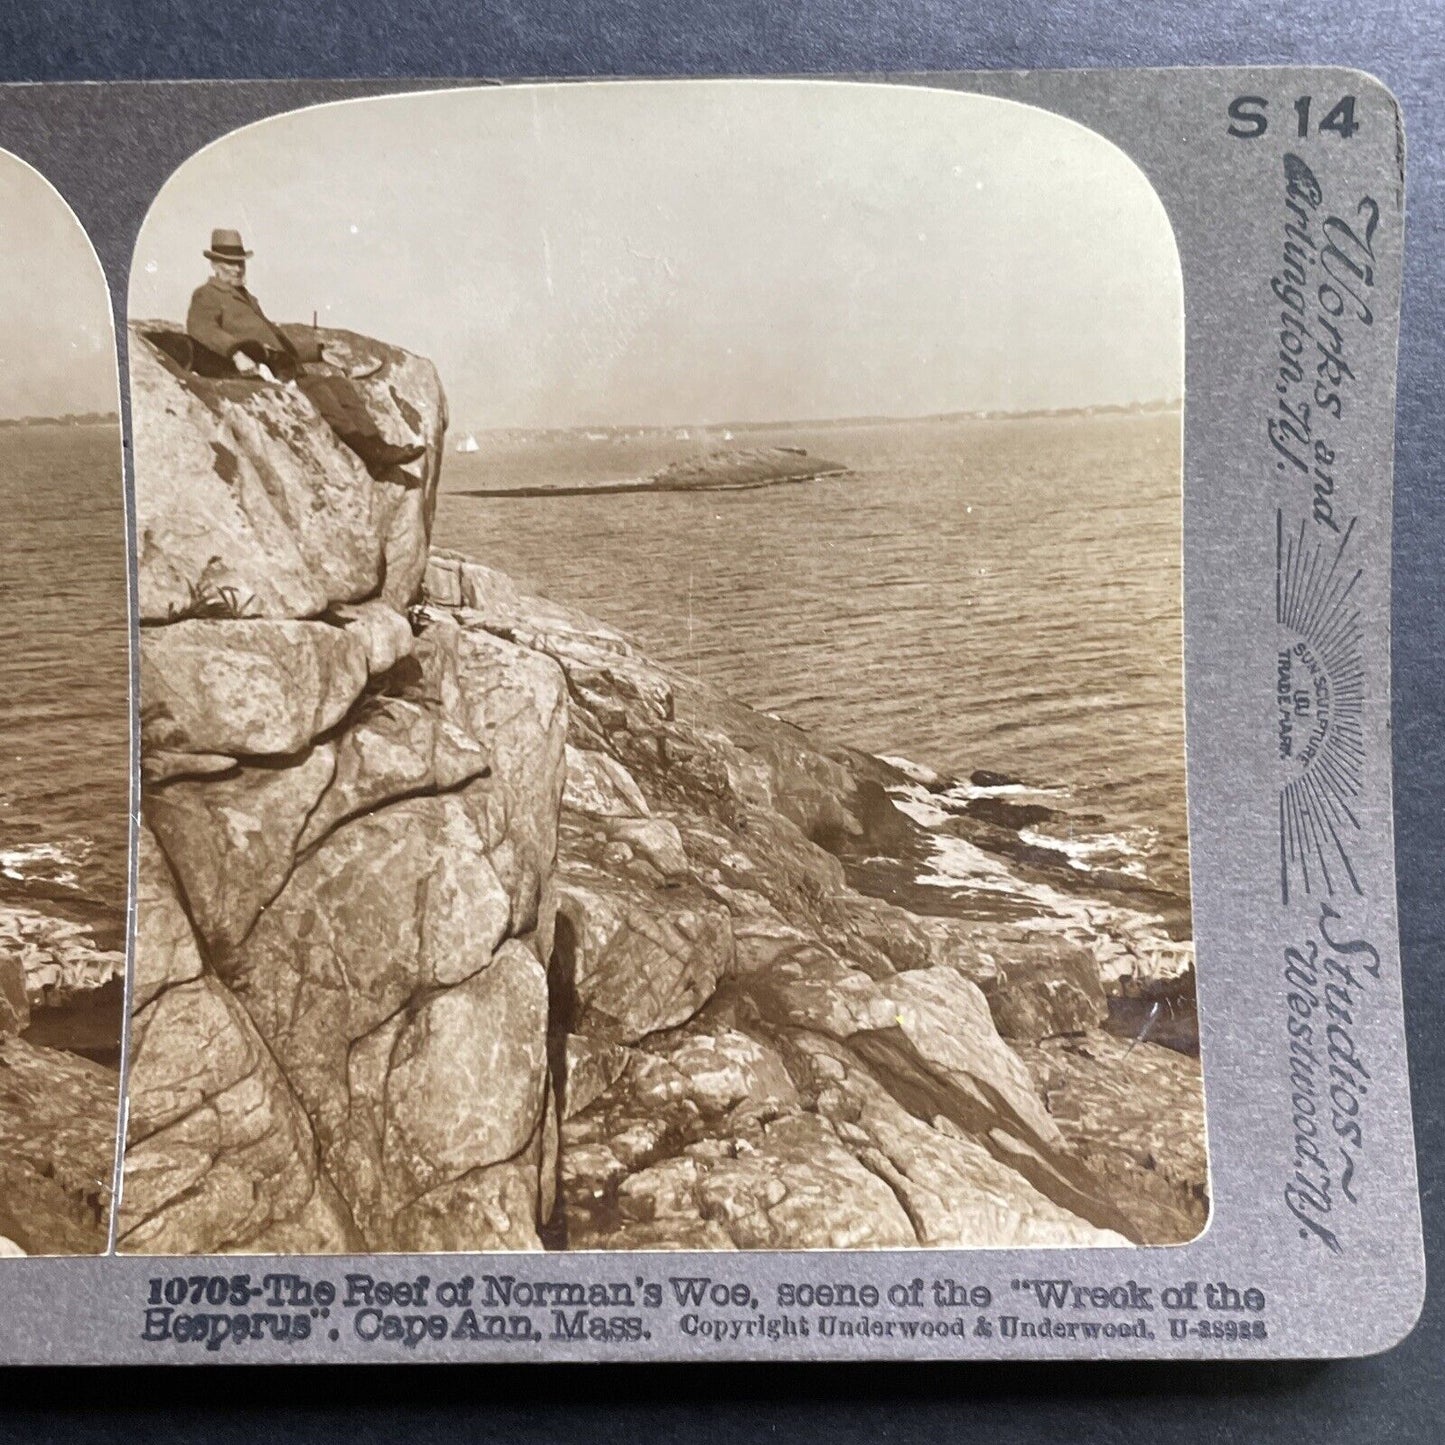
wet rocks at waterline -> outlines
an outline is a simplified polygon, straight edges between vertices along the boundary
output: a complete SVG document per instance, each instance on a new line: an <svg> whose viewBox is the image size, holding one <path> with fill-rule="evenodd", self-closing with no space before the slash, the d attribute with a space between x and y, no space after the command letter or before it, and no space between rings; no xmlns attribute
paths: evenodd
<svg viewBox="0 0 1445 1445"><path fill-rule="evenodd" d="M12 901L0 906L0 1140L0 1256L35 1254L94 1254L104 1250L110 1214L118 1099L115 1024L125 962L118 928L104 928L56 910L64 905L38 899L34 907ZM99 1047L82 1054L73 1035Z"/></svg>

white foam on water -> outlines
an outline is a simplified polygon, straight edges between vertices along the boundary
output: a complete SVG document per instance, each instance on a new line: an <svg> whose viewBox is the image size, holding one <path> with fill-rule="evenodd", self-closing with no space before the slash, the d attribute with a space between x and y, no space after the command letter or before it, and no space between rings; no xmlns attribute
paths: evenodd
<svg viewBox="0 0 1445 1445"><path fill-rule="evenodd" d="M1034 903L1044 912L1064 913L1073 909L1070 901L1047 885L1028 882L1013 874L1005 864L966 840L946 835L933 834L930 840L933 850L928 870L918 875L914 881L921 885L948 888L965 887L1010 895Z"/></svg>
<svg viewBox="0 0 1445 1445"><path fill-rule="evenodd" d="M1148 876L1143 860L1145 852L1127 837L1111 833L1066 837L1058 837L1027 827L1019 830L1019 838L1029 845L1053 850L1064 855L1070 867L1087 874L1102 863L1112 871L1147 882Z"/></svg>
<svg viewBox="0 0 1445 1445"><path fill-rule="evenodd" d="M1017 783L989 785L977 785L970 782L963 782L955 785L938 795L944 799L964 803L978 799L1018 797L1027 798L1065 798L1069 795L1065 788Z"/></svg>
<svg viewBox="0 0 1445 1445"><path fill-rule="evenodd" d="M911 782L927 787L934 787L943 781L942 776L932 769L899 755L880 754L878 759L907 777Z"/></svg>
<svg viewBox="0 0 1445 1445"><path fill-rule="evenodd" d="M1118 905L1073 897L1044 882L1029 881L1014 874L1006 864L965 839L935 830L955 815L938 805L935 795L914 786L888 790L895 806L928 831L931 853L926 866L913 880L922 886L1007 896L1026 904L1039 916L1092 950L1106 985L1125 979L1175 979L1193 964L1193 942L1168 939L1159 916ZM1117 856L1139 853L1136 842L1112 833L1065 841L1022 829L1021 839L1063 853L1071 864L1087 874L1089 858L1109 851ZM1144 871L1136 857L1111 866L1114 872Z"/></svg>
<svg viewBox="0 0 1445 1445"><path fill-rule="evenodd" d="M1016 782L992 784L976 784L967 780L953 780L944 788L945 776L926 766L901 755L880 754L878 759L906 777L914 787L908 791L917 798L919 789L937 803L961 806L978 799L993 798L1066 798L1069 794L1066 788ZM897 800L901 789L890 789L890 794Z"/></svg>
<svg viewBox="0 0 1445 1445"><path fill-rule="evenodd" d="M1095 833L1061 836L1025 826L1016 834L1024 844L1057 852L1071 868L1086 874L1105 864L1110 870L1148 883L1146 862L1157 836L1151 829L1136 829L1132 835L1117 833ZM1028 797L1067 797L1066 790L1057 788L1034 788L1020 783L982 787L964 783L937 793L920 782L888 789L895 806L931 833L963 811L962 805L976 798L1009 796ZM935 847L959 841L935 839ZM909 760L884 759L895 764Z"/></svg>
<svg viewBox="0 0 1445 1445"><path fill-rule="evenodd" d="M42 881L73 888L81 886L78 871L93 847L88 839L77 839L65 845L47 842L0 849L0 875L17 882Z"/></svg>
<svg viewBox="0 0 1445 1445"><path fill-rule="evenodd" d="M931 831L949 820L954 814L938 805L932 794L921 788L888 789L889 796L899 810L922 827Z"/></svg>

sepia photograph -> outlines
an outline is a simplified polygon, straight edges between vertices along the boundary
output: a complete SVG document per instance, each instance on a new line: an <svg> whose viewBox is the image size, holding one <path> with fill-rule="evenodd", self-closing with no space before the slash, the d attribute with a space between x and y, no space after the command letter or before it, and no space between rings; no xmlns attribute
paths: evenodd
<svg viewBox="0 0 1445 1445"><path fill-rule="evenodd" d="M45 178L8 152L0 151L0 429L0 600L0 651L5 663L5 698L0 710L0 1269L6 1256L101 1254L107 1247L118 1118L124 972L130 731L125 526L116 362L109 291L91 244L77 218Z"/></svg>
<svg viewBox="0 0 1445 1445"><path fill-rule="evenodd" d="M817 81L702 81L484 88L365 99L292 112L225 135L172 174L140 228L127 297L136 512L142 794L119 1250L139 1254L570 1250L818 1250L1179 1245L1201 1234L1210 1209L1191 906L1182 652L1183 297L1178 248L1161 200L1134 161L1094 131L1040 108L958 91ZM17 794L30 854L98 889L124 863L122 770L116 772L115 842L83 840ZM115 1067L75 984L0 1047L47 1048L90 1078ZM114 429L49 423L0 432L0 446L77 469L98 506ZM54 390L0 373L17 412L59 408ZM40 514L31 547L76 590L82 558L47 553ZM32 860L4 906L41 909ZM47 726L44 776L70 766ZM56 670L57 709L80 706ZM50 494L20 480L23 509Z"/></svg>

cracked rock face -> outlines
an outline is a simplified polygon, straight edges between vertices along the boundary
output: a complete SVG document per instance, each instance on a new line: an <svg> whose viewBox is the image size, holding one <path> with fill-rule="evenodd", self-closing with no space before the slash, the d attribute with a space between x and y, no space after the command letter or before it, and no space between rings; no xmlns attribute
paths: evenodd
<svg viewBox="0 0 1445 1445"><path fill-rule="evenodd" d="M425 442L429 451L408 477L375 479L319 419L306 397L293 388L245 380L211 380L188 373L180 361L190 353L183 334L166 323L131 325L130 374L134 430L141 622L165 622L204 599L235 602L250 617L293 619L316 617L330 605L378 598L397 611L409 603L424 570L446 421L445 399L431 362L349 332L323 329L315 334L346 364L382 362L377 373L356 385L383 435L393 442Z"/></svg>
<svg viewBox="0 0 1445 1445"><path fill-rule="evenodd" d="M282 756L296 752L342 719L360 695L368 676L365 648L352 631L320 622L263 620L192 620L144 631L141 642L142 749L234 756Z"/></svg>
<svg viewBox="0 0 1445 1445"><path fill-rule="evenodd" d="M132 338L141 554L143 807L128 1129L119 1247L138 1252L1109 1245L1191 1238L1207 1210L1197 1064L1149 1045L1129 1053L1100 1029L1108 1013L1100 962L1121 952L1107 924L1045 915L1024 899L1007 919L929 916L860 890L848 858L887 850L905 830L871 760L740 706L647 660L619 633L462 558L427 552L446 406L430 364L364 338L326 334L349 359L381 362L360 387L385 436L428 446L409 477L371 478L295 390L188 376L162 328L139 326ZM0 977L0 1034L25 998ZM0 1039L0 1112L12 1044Z"/></svg>
<svg viewBox="0 0 1445 1445"><path fill-rule="evenodd" d="M361 387L384 434L429 445L409 479L373 480L294 390L191 378L140 334L133 338L141 546L144 811L122 1249L148 1251L534 1248L555 1196L556 1132L546 1037L557 819L564 778L566 695L560 670L547 658L446 618L415 628L408 614L424 565L446 406L431 366L394 349L340 336L336 344L383 364Z"/></svg>
<svg viewBox="0 0 1445 1445"><path fill-rule="evenodd" d="M1069 920L1048 916L1007 921L921 915L854 890L832 845L868 837L880 808L863 759L826 746L652 664L609 628L548 600L524 596L508 578L460 558L435 555L426 582L432 609L554 659L565 677L570 705L557 867L558 919L550 973L553 1070L561 1103L559 1211L551 1235L573 1248L746 1248L1101 1245L1190 1239L1202 1224L1159 1180L1138 1120L1112 1113L1116 1085L1090 1071L1096 1056L1107 1072L1121 1055L1058 1054L1066 1042L1098 1037L1108 1009L1098 960L1116 946L1108 935L1079 937ZM1167 1175L1204 1207L1202 1108L1195 1061L1155 1048L1130 1066L1171 1081L1153 1134L1199 1140L1171 1154ZM1041 1059L1068 1071L1067 1086L1041 1086Z"/></svg>
<svg viewBox="0 0 1445 1445"><path fill-rule="evenodd" d="M105 1249L114 1151L116 1084L114 1072L62 1050L34 1047L21 1038L0 1033L0 1135L6 1142L0 1154L0 1236L24 1254L93 1254Z"/></svg>

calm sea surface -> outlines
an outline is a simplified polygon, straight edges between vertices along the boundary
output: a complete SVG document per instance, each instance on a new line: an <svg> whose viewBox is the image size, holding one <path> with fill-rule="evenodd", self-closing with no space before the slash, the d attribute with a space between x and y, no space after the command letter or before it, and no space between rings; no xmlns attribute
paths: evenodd
<svg viewBox="0 0 1445 1445"><path fill-rule="evenodd" d="M469 488L584 484L640 475L723 439L635 438L502 443L484 435L479 453L447 456L434 540L502 568L527 586L592 613L625 630L653 655L739 698L845 743L961 775L983 767L1066 792L1062 807L1098 815L1090 830L1123 839L1156 883L1187 890L1182 707L1178 416L1170 415L1086 419L918 422L741 432L731 445L798 445L853 469L845 478L745 492L480 499L458 494ZM0 898L114 927L123 919L126 867L126 679L125 575L116 429L97 427L0 429L0 648L6 683L0 705Z"/></svg>
<svg viewBox="0 0 1445 1445"><path fill-rule="evenodd" d="M1000 771L1067 794L1060 807L1098 815L1088 829L1112 838L1156 884L1188 892L1182 700L1179 417L1173 413L1085 418L932 421L743 431L734 438L583 437L525 442L482 437L479 453L447 456L433 540L509 572L526 586L612 622L650 654L757 707L873 753L904 756L943 772ZM468 498L464 490L600 482L643 474L702 446L796 445L850 467L849 477L745 492L508 498Z"/></svg>
<svg viewBox="0 0 1445 1445"><path fill-rule="evenodd" d="M77 427L39 426L0 429L0 650L4 681L0 701L0 907L11 901L39 911L53 910L113 933L123 922L126 880L127 742L128 729L126 585L119 430L111 425Z"/></svg>

